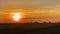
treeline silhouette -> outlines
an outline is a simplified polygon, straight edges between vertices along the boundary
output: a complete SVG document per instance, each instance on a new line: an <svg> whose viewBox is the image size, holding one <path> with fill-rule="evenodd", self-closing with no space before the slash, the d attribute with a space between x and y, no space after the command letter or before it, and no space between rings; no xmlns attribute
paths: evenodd
<svg viewBox="0 0 60 34"><path fill-rule="evenodd" d="M44 24L45 23L60 23L60 22L54 22L48 21L50 22L26 22L29 23L34 23L32 24L36 23L40 24L40 23Z"/></svg>

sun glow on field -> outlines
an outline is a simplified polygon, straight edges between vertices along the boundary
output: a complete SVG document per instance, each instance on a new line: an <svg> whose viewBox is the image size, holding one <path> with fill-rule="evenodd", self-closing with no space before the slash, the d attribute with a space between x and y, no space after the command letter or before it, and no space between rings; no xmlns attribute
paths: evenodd
<svg viewBox="0 0 60 34"><path fill-rule="evenodd" d="M15 21L19 21L21 18L22 17L20 13L15 13L13 14L13 18Z"/></svg>

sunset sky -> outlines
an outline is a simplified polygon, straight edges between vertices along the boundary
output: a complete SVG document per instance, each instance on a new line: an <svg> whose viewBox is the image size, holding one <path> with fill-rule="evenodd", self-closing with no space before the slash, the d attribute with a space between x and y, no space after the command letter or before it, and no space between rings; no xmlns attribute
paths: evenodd
<svg viewBox="0 0 60 34"><path fill-rule="evenodd" d="M16 13L22 13L23 17L22 17L24 21L25 19L25 22L36 22L34 21L41 22L48 22L49 21L56 22L60 21L60 0L0 0L0 23L4 23L7 22L7 23L13 21L12 17L12 13L18 12Z"/></svg>

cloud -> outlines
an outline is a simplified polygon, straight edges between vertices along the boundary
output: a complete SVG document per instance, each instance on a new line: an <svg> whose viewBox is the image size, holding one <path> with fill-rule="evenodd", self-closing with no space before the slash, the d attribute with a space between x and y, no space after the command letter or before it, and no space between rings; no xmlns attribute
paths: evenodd
<svg viewBox="0 0 60 34"><path fill-rule="evenodd" d="M0 9L35 9L46 8L48 6L52 6L59 5L60 4L60 0L0 0L0 6L1 8Z"/></svg>

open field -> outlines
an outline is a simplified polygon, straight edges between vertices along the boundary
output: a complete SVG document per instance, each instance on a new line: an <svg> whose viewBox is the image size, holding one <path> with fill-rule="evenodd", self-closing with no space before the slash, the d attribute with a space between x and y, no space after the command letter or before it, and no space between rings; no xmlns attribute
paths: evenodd
<svg viewBox="0 0 60 34"><path fill-rule="evenodd" d="M6 34L4 33L9 34L15 34L13 33L18 34L60 34L60 23L39 23L41 24L37 23L33 23L27 24L29 23L24 24L20 24L16 23L18 24L14 24L8 23L10 24L7 23L5 24L0 24L0 34Z"/></svg>

